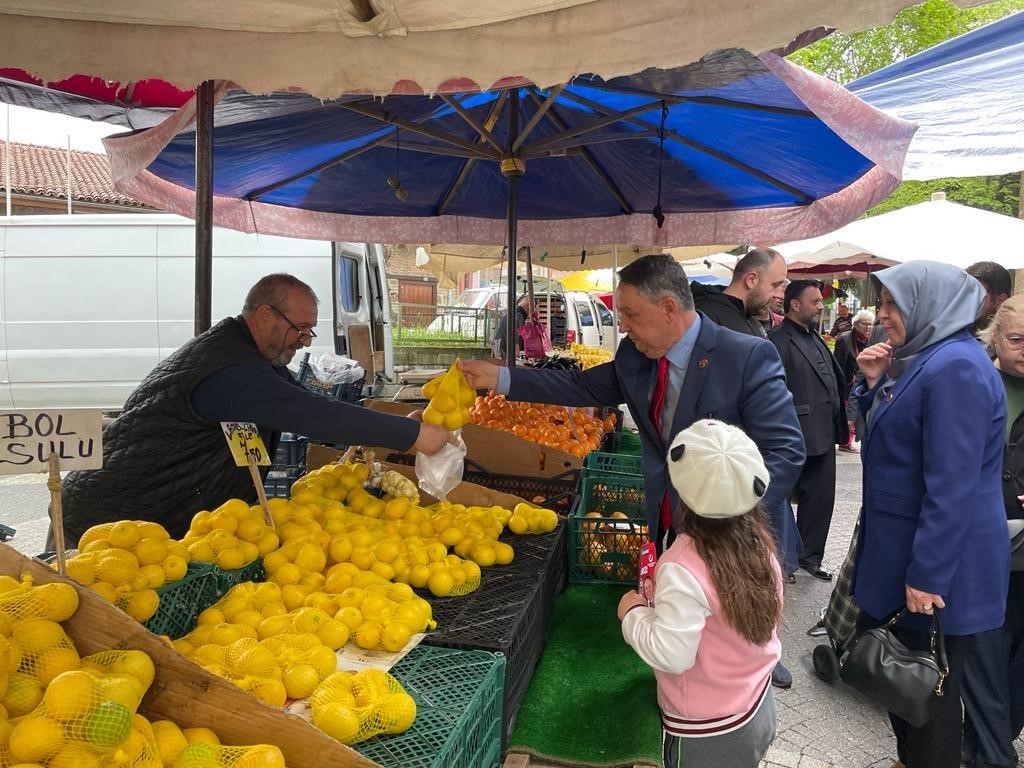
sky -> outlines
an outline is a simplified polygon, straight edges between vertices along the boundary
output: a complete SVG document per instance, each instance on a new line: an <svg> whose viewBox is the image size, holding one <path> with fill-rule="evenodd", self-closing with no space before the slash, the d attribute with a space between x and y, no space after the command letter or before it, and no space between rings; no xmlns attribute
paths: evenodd
<svg viewBox="0 0 1024 768"><path fill-rule="evenodd" d="M92 152L103 152L101 137L127 130L122 127L28 108L0 104L0 141L7 140L9 126L11 142L26 143L53 147L66 148L70 135L72 148Z"/></svg>

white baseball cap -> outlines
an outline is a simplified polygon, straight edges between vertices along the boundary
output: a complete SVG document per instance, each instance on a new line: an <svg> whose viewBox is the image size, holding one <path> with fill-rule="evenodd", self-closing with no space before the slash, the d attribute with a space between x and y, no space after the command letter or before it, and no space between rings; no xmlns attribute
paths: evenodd
<svg viewBox="0 0 1024 768"><path fill-rule="evenodd" d="M676 435L668 451L669 475L674 488L688 508L701 517L719 519L740 516L750 511L760 502L771 480L762 457L755 444L741 429L716 420L705 419L696 422Z"/></svg>

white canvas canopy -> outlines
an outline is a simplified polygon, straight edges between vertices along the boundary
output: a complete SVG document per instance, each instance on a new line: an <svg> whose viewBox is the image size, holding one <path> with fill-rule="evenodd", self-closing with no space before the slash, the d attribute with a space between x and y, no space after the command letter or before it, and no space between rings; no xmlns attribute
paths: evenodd
<svg viewBox="0 0 1024 768"><path fill-rule="evenodd" d="M1024 220L947 201L943 193L935 193L932 200L856 221L828 234L813 238L785 243L775 246L789 261L791 269L814 267L820 273L845 269L859 272L909 261L927 259L951 264L964 268L978 261L994 261L1009 269L1024 269Z"/></svg>
<svg viewBox="0 0 1024 768"><path fill-rule="evenodd" d="M784 0L775 4L745 0L647 0L638 3L619 0L464 0L238 0L228 3L199 0L0 0L0 48L4 53L4 66L20 67L50 82L81 73L128 82L158 77L186 88L210 79L232 80L254 94L295 87L326 98L354 91L377 93L463 91L529 80L545 88L587 71L608 77L632 73L653 65L668 67L684 65L715 49L738 47L757 52L789 44L799 33L821 25L852 31L887 22L912 0L877 0L868 4L843 0ZM957 0L957 5L974 5L978 0Z"/></svg>

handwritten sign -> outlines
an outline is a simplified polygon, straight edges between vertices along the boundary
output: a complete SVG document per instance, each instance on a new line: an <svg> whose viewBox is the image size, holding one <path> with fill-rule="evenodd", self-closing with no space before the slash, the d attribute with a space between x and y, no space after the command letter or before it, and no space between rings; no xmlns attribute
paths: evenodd
<svg viewBox="0 0 1024 768"><path fill-rule="evenodd" d="M240 467L249 466L249 455L253 458L256 465L263 466L271 466L271 461L266 448L255 424L246 422L220 422L236 465Z"/></svg>
<svg viewBox="0 0 1024 768"><path fill-rule="evenodd" d="M101 411L85 409L34 409L30 410L0 410L0 474L15 474L47 472L49 468L48 461L51 453L57 456L60 470L98 469L102 467Z"/></svg>

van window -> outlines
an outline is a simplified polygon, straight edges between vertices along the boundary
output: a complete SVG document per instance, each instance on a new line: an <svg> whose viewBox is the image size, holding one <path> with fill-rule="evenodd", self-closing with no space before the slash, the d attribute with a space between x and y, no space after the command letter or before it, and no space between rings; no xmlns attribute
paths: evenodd
<svg viewBox="0 0 1024 768"><path fill-rule="evenodd" d="M342 254L338 261L339 276L338 293L342 308L347 312L356 312L360 304L359 283L359 264L356 259Z"/></svg>
<svg viewBox="0 0 1024 768"><path fill-rule="evenodd" d="M588 303L580 301L575 302L580 327L593 327L595 323L591 309Z"/></svg>
<svg viewBox="0 0 1024 768"><path fill-rule="evenodd" d="M597 308L602 326L611 327L614 325L614 320L612 312L607 307L604 303L599 300L594 303Z"/></svg>

